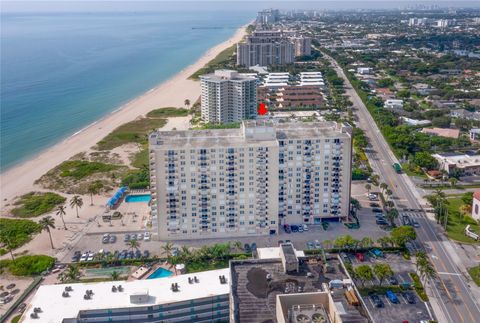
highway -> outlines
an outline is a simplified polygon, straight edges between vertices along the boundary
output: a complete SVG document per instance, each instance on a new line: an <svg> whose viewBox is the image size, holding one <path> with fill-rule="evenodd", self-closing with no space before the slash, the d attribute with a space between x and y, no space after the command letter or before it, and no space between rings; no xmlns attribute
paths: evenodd
<svg viewBox="0 0 480 323"><path fill-rule="evenodd" d="M389 187L392 191L395 205L400 212L413 210L415 217L420 226L417 230L417 240L421 242L438 274L437 278L427 284L432 306L439 322L466 323L473 323L480 322L480 308L471 292L463 275L452 258L455 250L451 243L441 232L441 228L422 211L421 198L418 194L413 184L406 174L397 174L392 167L393 163L398 162L366 107L352 86L342 69L332 58L325 55L339 76L344 79L346 94L353 103L354 113L358 119L357 126L364 130L370 144L366 151L372 168Z"/></svg>

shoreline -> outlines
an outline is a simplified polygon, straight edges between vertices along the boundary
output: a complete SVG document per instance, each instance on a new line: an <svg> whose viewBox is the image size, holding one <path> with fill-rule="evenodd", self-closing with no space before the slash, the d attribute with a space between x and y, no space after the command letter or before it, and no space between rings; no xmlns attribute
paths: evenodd
<svg viewBox="0 0 480 323"><path fill-rule="evenodd" d="M136 119L154 109L171 106L183 107L185 98L194 103L200 95L200 82L188 79L195 72L206 65L222 51L240 41L246 33L248 23L236 30L230 38L206 51L202 56L193 63L184 68L168 79L115 109L101 118L91 123L67 137L17 165L10 168L0 175L0 186L1 210L5 208L6 204L11 203L13 198L29 192L35 190L34 181L62 162L81 152L88 150L117 127Z"/></svg>

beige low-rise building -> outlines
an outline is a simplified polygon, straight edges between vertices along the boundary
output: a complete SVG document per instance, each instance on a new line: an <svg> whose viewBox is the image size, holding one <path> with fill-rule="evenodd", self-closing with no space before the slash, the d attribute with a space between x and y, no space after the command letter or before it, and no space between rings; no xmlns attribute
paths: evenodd
<svg viewBox="0 0 480 323"><path fill-rule="evenodd" d="M240 129L229 129L190 131L160 131L150 134L150 153L152 204L152 224L158 228L158 235L161 240L177 240L277 234L279 224L294 223L320 224L323 219L344 219L348 216L351 172L351 127L333 122L280 122L256 120L243 122Z"/></svg>

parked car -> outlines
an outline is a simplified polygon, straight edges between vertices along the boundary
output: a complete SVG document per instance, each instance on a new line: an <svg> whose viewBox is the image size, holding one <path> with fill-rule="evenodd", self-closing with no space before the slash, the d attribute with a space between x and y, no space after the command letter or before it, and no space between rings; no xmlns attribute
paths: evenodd
<svg viewBox="0 0 480 323"><path fill-rule="evenodd" d="M411 221L414 228L419 228L420 226L418 222L414 219L411 220L413 221Z"/></svg>
<svg viewBox="0 0 480 323"><path fill-rule="evenodd" d="M308 241L306 244L308 250L310 250L314 249L314 243L312 241Z"/></svg>
<svg viewBox="0 0 480 323"><path fill-rule="evenodd" d="M351 263L351 260L346 253L342 252L340 254L341 258L342 256L343 261L347 263Z"/></svg>
<svg viewBox="0 0 480 323"><path fill-rule="evenodd" d="M143 233L139 233L138 235L137 233L137 240L141 240L140 241L144 239L144 237Z"/></svg>
<svg viewBox="0 0 480 323"><path fill-rule="evenodd" d="M145 232L144 235L144 241L149 241L151 240L151 236L149 232Z"/></svg>
<svg viewBox="0 0 480 323"><path fill-rule="evenodd" d="M358 253L355 254L356 259L361 262L365 261L365 258L363 254L358 252Z"/></svg>
<svg viewBox="0 0 480 323"><path fill-rule="evenodd" d="M370 203L370 207L374 208L378 208L380 205L378 203L372 202Z"/></svg>
<svg viewBox="0 0 480 323"><path fill-rule="evenodd" d="M81 256L79 255L73 255L71 259L72 262L78 262L80 260Z"/></svg>
<svg viewBox="0 0 480 323"><path fill-rule="evenodd" d="M257 247L256 243L252 243L251 245L251 249L252 251L256 251L257 249Z"/></svg>
<svg viewBox="0 0 480 323"><path fill-rule="evenodd" d="M81 256L79 261L82 262L83 262L87 261L88 255L88 253L83 253Z"/></svg>
<svg viewBox="0 0 480 323"><path fill-rule="evenodd" d="M284 224L284 231L287 233L291 233L291 229L290 225L286 224Z"/></svg>
<svg viewBox="0 0 480 323"><path fill-rule="evenodd" d="M307 224L303 224L303 229L304 231L308 231L309 229Z"/></svg>
<svg viewBox="0 0 480 323"><path fill-rule="evenodd" d="M109 239L110 244L111 243L115 243L116 241L116 236L115 235L111 235Z"/></svg>
<svg viewBox="0 0 480 323"><path fill-rule="evenodd" d="M387 290L386 293L386 295L391 302L396 304L399 303L399 299L398 298L393 291L389 290Z"/></svg>
<svg viewBox="0 0 480 323"><path fill-rule="evenodd" d="M144 250L143 255L144 258L148 258L150 255L149 250Z"/></svg>
<svg viewBox="0 0 480 323"><path fill-rule="evenodd" d="M386 225L388 224L386 220L384 219L378 219L377 217L376 224L381 225Z"/></svg>
<svg viewBox="0 0 480 323"><path fill-rule="evenodd" d="M321 249L321 242L320 244L319 240L315 240L314 243L315 249Z"/></svg>
<svg viewBox="0 0 480 323"><path fill-rule="evenodd" d="M382 209L378 208L374 208L373 207L372 212L377 213L382 213Z"/></svg>
<svg viewBox="0 0 480 323"><path fill-rule="evenodd" d="M301 225L298 225L298 232L304 232L304 230L303 225L299 224Z"/></svg>
<svg viewBox="0 0 480 323"><path fill-rule="evenodd" d="M379 308L384 307L384 303L380 297L376 294L372 294L371 293L370 298L375 307Z"/></svg>
<svg viewBox="0 0 480 323"><path fill-rule="evenodd" d="M388 283L391 285L398 285L398 280L393 276L392 276L388 278Z"/></svg>
<svg viewBox="0 0 480 323"><path fill-rule="evenodd" d="M124 242L128 242L130 240L130 236L128 233L124 235Z"/></svg>
<svg viewBox="0 0 480 323"><path fill-rule="evenodd" d="M135 253L135 258L137 258L137 259L142 257L142 252L141 251L137 249Z"/></svg>
<svg viewBox="0 0 480 323"><path fill-rule="evenodd" d="M133 233L130 235L130 240L137 240L137 234Z"/></svg>
<svg viewBox="0 0 480 323"><path fill-rule="evenodd" d="M107 235L106 236L104 235L102 239L102 243L105 244L109 243L109 239L111 238Z"/></svg>
<svg viewBox="0 0 480 323"><path fill-rule="evenodd" d="M296 225L291 225L290 227L292 232L294 233L299 231L299 227Z"/></svg>
<svg viewBox="0 0 480 323"><path fill-rule="evenodd" d="M87 261L93 261L95 254L92 252L91 251L88 255Z"/></svg>
<svg viewBox="0 0 480 323"><path fill-rule="evenodd" d="M416 303L416 299L413 293L409 292L404 292L403 295L406 300L409 304L414 304Z"/></svg>
<svg viewBox="0 0 480 323"><path fill-rule="evenodd" d="M291 243L291 240L287 239L286 238L285 243Z"/></svg>
<svg viewBox="0 0 480 323"><path fill-rule="evenodd" d="M252 251L250 245L247 243L245 243L244 246L244 250L246 253L250 253Z"/></svg>

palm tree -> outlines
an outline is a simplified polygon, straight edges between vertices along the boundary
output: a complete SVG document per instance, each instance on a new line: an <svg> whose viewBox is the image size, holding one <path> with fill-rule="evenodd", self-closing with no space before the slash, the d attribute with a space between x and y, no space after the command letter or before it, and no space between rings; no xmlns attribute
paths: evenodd
<svg viewBox="0 0 480 323"><path fill-rule="evenodd" d="M390 223L393 228L395 220L396 219L397 219L399 215L399 213L397 209L392 209L388 211L385 216L386 219L389 220Z"/></svg>
<svg viewBox="0 0 480 323"><path fill-rule="evenodd" d="M371 186L371 185L367 183L365 186L365 190L366 189L368 194L370 194Z"/></svg>
<svg viewBox="0 0 480 323"><path fill-rule="evenodd" d="M70 203L71 208L74 208L75 206L76 210L77 218L79 218L79 216L78 209L82 207L83 205L83 199L78 195L76 195L71 198Z"/></svg>
<svg viewBox="0 0 480 323"><path fill-rule="evenodd" d="M324 248L327 249L331 249L332 245L332 241L330 240L324 240L323 243L322 242Z"/></svg>
<svg viewBox="0 0 480 323"><path fill-rule="evenodd" d="M185 99L184 104L187 108L190 106L190 100L189 99Z"/></svg>
<svg viewBox="0 0 480 323"><path fill-rule="evenodd" d="M373 239L369 237L365 237L361 240L360 244L361 244L363 248L368 248L372 247L373 243Z"/></svg>
<svg viewBox="0 0 480 323"><path fill-rule="evenodd" d="M10 238L3 234L3 231L1 235L0 233L0 236L2 236L2 239L1 239L8 251L9 252L13 262L15 262L15 258L13 252L12 252L14 248L12 243L11 242Z"/></svg>
<svg viewBox="0 0 480 323"><path fill-rule="evenodd" d="M385 206L388 208L393 208L394 206L394 202L390 200L389 200L385 202Z"/></svg>
<svg viewBox="0 0 480 323"><path fill-rule="evenodd" d="M453 177L449 179L449 181L451 185L451 187L455 187L458 181L456 178Z"/></svg>
<svg viewBox="0 0 480 323"><path fill-rule="evenodd" d="M53 241L52 238L50 228L55 228L55 221L51 216L47 216L43 218L39 221L39 222L42 231L46 230L48 232L51 244L51 248L54 249Z"/></svg>
<svg viewBox="0 0 480 323"><path fill-rule="evenodd" d="M72 282L77 281L80 277L81 275L78 266L74 265L68 265L67 269L61 276L60 280L63 282Z"/></svg>
<svg viewBox="0 0 480 323"><path fill-rule="evenodd" d="M382 189L382 191L386 190L388 187L389 186L385 183L381 183L380 185L380 189Z"/></svg>
<svg viewBox="0 0 480 323"><path fill-rule="evenodd" d="M433 278L436 276L436 272L428 257L426 253L422 251L416 253L416 268L420 275L419 276L427 282L428 282L428 280Z"/></svg>
<svg viewBox="0 0 480 323"><path fill-rule="evenodd" d="M370 178L372 182L372 184L375 184L373 185L378 186L378 182L380 178L379 175L375 174L371 176L370 177Z"/></svg>
<svg viewBox="0 0 480 323"><path fill-rule="evenodd" d="M390 245L391 247L392 243L392 239L390 237L386 236L382 237L381 237L377 239L377 243L381 245L382 247L386 247Z"/></svg>
<svg viewBox="0 0 480 323"><path fill-rule="evenodd" d="M388 200L393 193L392 190L391 190L387 188L385 191L386 196L387 194L387 198Z"/></svg>
<svg viewBox="0 0 480 323"><path fill-rule="evenodd" d="M111 272L111 277L112 281L114 281L119 280L120 276L120 275L117 271L113 270L115 271Z"/></svg>
<svg viewBox="0 0 480 323"><path fill-rule="evenodd" d="M242 241L238 241L238 240L234 242L233 245L233 246L236 250L241 252L242 250L243 252L243 246L241 242Z"/></svg>
<svg viewBox="0 0 480 323"><path fill-rule="evenodd" d="M140 246L140 244L137 240L133 239L134 240L130 240L126 242L126 245L130 248L128 249L134 250L132 249L138 250Z"/></svg>
<svg viewBox="0 0 480 323"><path fill-rule="evenodd" d="M57 208L57 210L56 215L60 216L64 226L64 229L67 230L67 229L63 216L66 215L65 209L67 208L63 205L59 205Z"/></svg>
<svg viewBox="0 0 480 323"><path fill-rule="evenodd" d="M103 184L99 181L95 181L97 182L92 183L89 185L87 190L90 195L91 200L91 204L89 205L93 205L93 195L94 195L98 194L100 190L103 186Z"/></svg>
<svg viewBox="0 0 480 323"><path fill-rule="evenodd" d="M173 249L173 244L169 242L167 243L163 246L162 247L163 252L162 254L166 256L167 259L171 254Z"/></svg>

